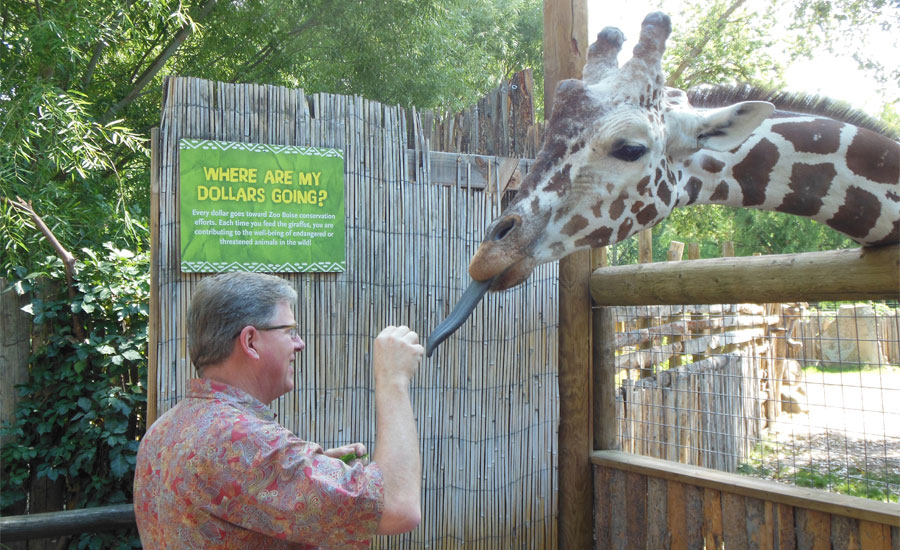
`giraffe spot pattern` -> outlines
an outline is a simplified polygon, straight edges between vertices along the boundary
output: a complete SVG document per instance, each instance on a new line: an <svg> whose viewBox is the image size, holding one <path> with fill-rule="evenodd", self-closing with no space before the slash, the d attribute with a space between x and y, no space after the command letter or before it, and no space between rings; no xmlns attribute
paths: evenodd
<svg viewBox="0 0 900 550"><path fill-rule="evenodd" d="M625 205L625 201L628 196L627 193L623 192L618 196L612 204L610 210L609 215L612 220L617 220L621 216L624 211Z"/></svg>
<svg viewBox="0 0 900 550"><path fill-rule="evenodd" d="M856 186L850 186L847 191L844 202L833 217L826 221L827 225L856 239L860 239L866 236L876 223L881 212L881 205L877 197L870 192Z"/></svg>
<svg viewBox="0 0 900 550"><path fill-rule="evenodd" d="M588 226L588 220L580 215L575 215L568 221L562 229L562 233L568 236L573 236L583 229Z"/></svg>
<svg viewBox="0 0 900 550"><path fill-rule="evenodd" d="M813 165L798 163L793 168L789 183L790 192L785 196L781 205L777 207L777 211L804 216L812 216L818 213L823 205L823 197L827 195L837 172L833 164L827 163Z"/></svg>
<svg viewBox="0 0 900 550"><path fill-rule="evenodd" d="M729 194L729 187L726 181L723 180L718 184L710 198L711 201L727 201Z"/></svg>
<svg viewBox="0 0 900 550"><path fill-rule="evenodd" d="M637 186L637 190L638 194L642 196L646 194L652 196L652 192L649 185L651 180L649 174L640 180Z"/></svg>
<svg viewBox="0 0 900 550"><path fill-rule="evenodd" d="M780 155L776 146L770 141L764 138L753 147L742 161L733 167L732 174L740 186L743 194L742 205L747 206L755 206L765 203L766 193L772 170L779 160Z"/></svg>
<svg viewBox="0 0 900 550"><path fill-rule="evenodd" d="M598 218L603 215L603 211L604 201L602 200L597 200L591 208L593 215Z"/></svg>
<svg viewBox="0 0 900 550"><path fill-rule="evenodd" d="M665 181L661 181L658 188L657 195L667 206L671 204L671 193L668 185Z"/></svg>
<svg viewBox="0 0 900 550"><path fill-rule="evenodd" d="M900 195L897 194L891 191L887 191L887 197L891 200L895 202L900 202Z"/></svg>
<svg viewBox="0 0 900 550"><path fill-rule="evenodd" d="M546 192L554 192L561 196L565 195L571 187L571 182L570 175L571 165L566 163L563 168L555 173L551 178L545 188Z"/></svg>
<svg viewBox="0 0 900 550"><path fill-rule="evenodd" d="M701 161L701 168L707 172L712 174L716 174L722 171L726 163L705 154Z"/></svg>
<svg viewBox="0 0 900 550"><path fill-rule="evenodd" d="M810 122L787 122L773 125L772 131L781 135L793 145L795 151L799 152L821 154L829 154L837 152L840 145L840 134L844 124L837 121L826 119L817 119Z"/></svg>
<svg viewBox="0 0 900 550"><path fill-rule="evenodd" d="M702 187L702 181L698 178L692 176L685 185L685 189L688 193L689 197L687 204L689 205L694 203L696 201L700 191Z"/></svg>
<svg viewBox="0 0 900 550"><path fill-rule="evenodd" d="M575 244L577 247L588 246L595 248L608 245L613 231L611 227L604 226L592 232L587 236L577 240Z"/></svg>
<svg viewBox="0 0 900 550"><path fill-rule="evenodd" d="M642 201L637 201L632 205L631 210L633 214L638 212L639 211L643 208L644 204Z"/></svg>
<svg viewBox="0 0 900 550"><path fill-rule="evenodd" d="M847 166L855 174L879 183L896 185L900 177L900 150L895 142L874 132L864 129L860 129L847 150Z"/></svg>
<svg viewBox="0 0 900 550"><path fill-rule="evenodd" d="M622 224L619 227L617 234L617 242L621 241L628 237L631 231L633 226L633 222L630 218L626 218Z"/></svg>
<svg viewBox="0 0 900 550"><path fill-rule="evenodd" d="M652 221L656 219L658 212L655 205L651 204L642 210L637 214L637 220L640 226L648 226Z"/></svg>
<svg viewBox="0 0 900 550"><path fill-rule="evenodd" d="M569 205L565 205L558 209L555 214L554 219L557 222L564 218L568 216L571 211L571 207Z"/></svg>

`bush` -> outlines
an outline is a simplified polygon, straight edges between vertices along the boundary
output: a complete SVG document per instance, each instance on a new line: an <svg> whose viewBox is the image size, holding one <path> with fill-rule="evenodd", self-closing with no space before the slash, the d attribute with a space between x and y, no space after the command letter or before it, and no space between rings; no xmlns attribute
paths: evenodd
<svg viewBox="0 0 900 550"><path fill-rule="evenodd" d="M64 479L66 508L75 509L130 502L136 454L140 438L145 431L149 276L149 261L145 255L117 249L107 242L101 254L87 248L81 251L83 258L76 263L72 296L67 291L64 266L60 260L51 256L42 264L40 273L26 274L17 269L16 291L32 293L30 309L40 345L31 358L29 382L20 386L15 424L2 428L11 441L0 452L3 474L0 507L4 508L25 498L32 478ZM128 534L85 534L71 543L76 548L125 548L141 546L133 530Z"/></svg>

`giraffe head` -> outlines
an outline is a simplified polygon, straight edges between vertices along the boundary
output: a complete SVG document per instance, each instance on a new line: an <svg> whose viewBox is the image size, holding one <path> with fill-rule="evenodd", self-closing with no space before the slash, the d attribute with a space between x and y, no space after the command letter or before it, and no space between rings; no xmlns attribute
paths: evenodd
<svg viewBox="0 0 900 550"><path fill-rule="evenodd" d="M677 206L673 165L702 148L727 151L741 144L775 108L766 102L745 102L721 109L700 112L691 108L683 91L666 89L661 60L671 28L670 17L658 12L646 16L632 59L620 68L616 59L625 39L621 31L610 26L601 31L589 50L582 80L564 80L558 85L542 148L515 199L491 225L469 265L469 274L475 282L490 281L490 290L502 290L524 282L537 265L559 259L577 250L613 244L660 222Z"/></svg>
<svg viewBox="0 0 900 550"><path fill-rule="evenodd" d="M565 80L558 84L542 147L515 199L491 225L468 267L473 281L452 312L428 337L427 355L462 324L488 290L501 291L525 282L536 266L561 258L577 250L613 244L663 220L676 205L675 178L671 166L702 148L727 151L740 145L775 108L767 102L744 102L720 109L699 112L691 108L683 91L666 89L661 60L671 28L670 18L659 11L646 16L632 59L619 69L617 58L625 39L622 32L610 26L601 31L589 50L582 80Z"/></svg>

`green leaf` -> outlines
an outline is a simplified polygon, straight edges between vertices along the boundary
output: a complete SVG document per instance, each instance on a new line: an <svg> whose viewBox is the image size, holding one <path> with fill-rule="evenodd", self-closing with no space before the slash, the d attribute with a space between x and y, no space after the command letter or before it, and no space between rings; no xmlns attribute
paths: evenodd
<svg viewBox="0 0 900 550"><path fill-rule="evenodd" d="M129 464L120 451L112 454L110 461L110 471L112 475L118 478L125 477L129 472Z"/></svg>

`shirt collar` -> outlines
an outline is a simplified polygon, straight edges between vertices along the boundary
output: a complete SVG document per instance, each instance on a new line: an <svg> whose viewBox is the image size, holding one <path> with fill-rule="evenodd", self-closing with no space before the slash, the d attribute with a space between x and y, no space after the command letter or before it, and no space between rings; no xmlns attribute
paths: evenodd
<svg viewBox="0 0 900 550"><path fill-rule="evenodd" d="M267 406L248 393L240 389L221 382L205 378L190 379L186 398L209 399L219 400L249 410L259 417L266 420L274 420L275 416Z"/></svg>

